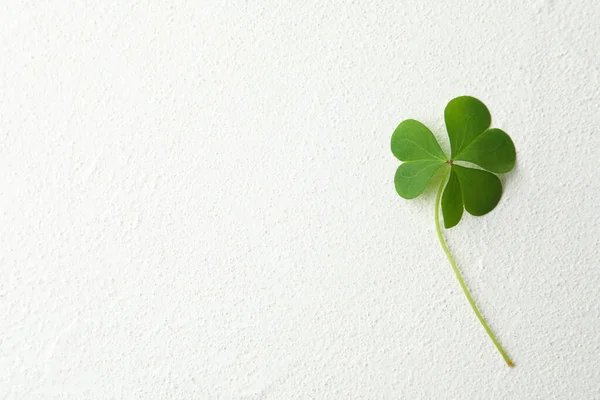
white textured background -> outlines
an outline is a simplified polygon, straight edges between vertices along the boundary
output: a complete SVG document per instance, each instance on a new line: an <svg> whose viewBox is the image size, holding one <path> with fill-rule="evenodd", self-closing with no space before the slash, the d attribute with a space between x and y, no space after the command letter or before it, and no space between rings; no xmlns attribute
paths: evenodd
<svg viewBox="0 0 600 400"><path fill-rule="evenodd" d="M600 6L597 1L341 1L1 1L0 6L0 399L600 399L600 235L598 211L600 193ZM392 180L398 163L388 150L391 133L402 119L413 117L429 125L444 141L443 108L450 99L464 93L483 99L492 112L493 125L510 133L518 150L518 167L503 178L506 192L497 210L482 218L468 216L446 236L476 300L518 367L507 368L475 318L438 244L433 225L433 191L411 202L397 197Z"/></svg>

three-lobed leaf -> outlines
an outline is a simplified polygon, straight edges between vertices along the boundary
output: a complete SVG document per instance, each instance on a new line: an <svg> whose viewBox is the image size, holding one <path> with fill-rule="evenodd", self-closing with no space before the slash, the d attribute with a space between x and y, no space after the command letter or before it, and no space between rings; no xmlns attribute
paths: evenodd
<svg viewBox="0 0 600 400"><path fill-rule="evenodd" d="M417 197L422 193L437 170L444 166L450 169L441 204L445 228L451 228L460 222L464 210L475 216L481 216L493 210L500 200L502 193L502 186L498 177L492 173L506 173L514 167L516 156L515 147L510 137L504 131L494 128L490 129L491 116L487 108L481 101L469 96L461 96L450 101L443 112L451 148L451 158L447 157L432 133L426 126L419 122L411 119L403 121L392 134L391 145L392 153L400 160L405 162L397 169L394 180L397 193L403 198L410 199ZM477 165L485 170L456 165L455 161L466 161Z"/></svg>
<svg viewBox="0 0 600 400"><path fill-rule="evenodd" d="M435 173L441 168L445 169L447 179L440 184L436 199L435 218L437 235L463 290L479 320L509 367L515 365L501 346L479 311L470 294L442 235L439 213L441 207L445 228L451 228L459 223L465 210L475 216L483 215L494 209L502 197L502 186L500 180L493 172L500 173L509 171L513 168L516 156L514 145L508 135L500 129L490 129L491 117L487 107L480 101L470 96L463 96L451 100L445 109L444 116L451 146L451 158L446 156L430 130L418 121L412 120L403 121L394 132L391 139L391 150L398 159L405 162L398 167L394 179L396 190L400 196L409 199L415 198L422 193ZM455 163L462 161L470 162L484 169L471 168Z"/></svg>

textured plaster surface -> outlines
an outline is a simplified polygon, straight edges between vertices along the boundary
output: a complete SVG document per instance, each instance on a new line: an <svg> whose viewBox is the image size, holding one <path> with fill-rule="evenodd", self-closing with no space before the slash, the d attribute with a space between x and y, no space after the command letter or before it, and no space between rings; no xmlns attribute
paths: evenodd
<svg viewBox="0 0 600 400"><path fill-rule="evenodd" d="M5 1L0 2L0 399L600 399L600 233L598 211L600 192L600 9L597 1L311 1ZM389 137L399 121L411 117L425 122L444 141L443 109L448 100L463 93L481 98L492 111L493 125L510 133L518 150L517 169L503 177L506 192L498 208L483 218L468 217L445 235L477 303L518 367L507 368L474 317L437 242L433 221L434 190L411 202L400 199L393 189L393 175L398 164L389 151Z"/></svg>

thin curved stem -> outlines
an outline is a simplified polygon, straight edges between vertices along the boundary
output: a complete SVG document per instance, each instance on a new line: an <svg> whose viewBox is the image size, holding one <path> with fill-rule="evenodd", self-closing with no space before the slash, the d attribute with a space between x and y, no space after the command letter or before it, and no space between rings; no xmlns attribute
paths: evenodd
<svg viewBox="0 0 600 400"><path fill-rule="evenodd" d="M441 231L439 212L441 204L441 198L444 186L451 168L448 168L438 190L436 200L435 218L437 234L442 247L453 269L465 295L477 317L499 352L502 356L509 367L514 367L514 364L508 356L498 341L478 309L471 295L466 286L457 266L455 261L450 252Z"/></svg>

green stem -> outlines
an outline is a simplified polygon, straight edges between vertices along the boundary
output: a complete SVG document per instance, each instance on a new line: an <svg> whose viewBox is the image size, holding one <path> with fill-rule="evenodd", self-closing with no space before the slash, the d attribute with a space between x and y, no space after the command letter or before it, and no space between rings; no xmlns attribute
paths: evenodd
<svg viewBox="0 0 600 400"><path fill-rule="evenodd" d="M441 231L439 212L441 203L441 198L444 186L451 168L448 168L438 190L436 200L435 218L437 234L442 247L451 265L464 293L468 300L474 312L499 352L502 356L509 367L514 367L514 364L508 356L498 341L478 309L470 293L467 288L454 260L449 250Z"/></svg>

